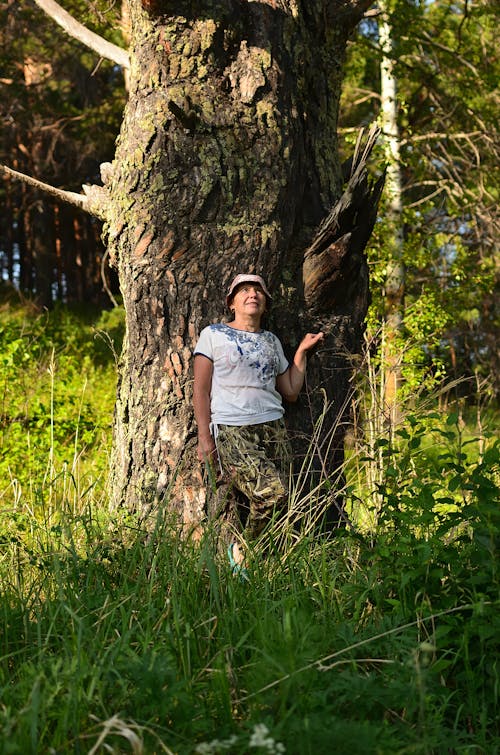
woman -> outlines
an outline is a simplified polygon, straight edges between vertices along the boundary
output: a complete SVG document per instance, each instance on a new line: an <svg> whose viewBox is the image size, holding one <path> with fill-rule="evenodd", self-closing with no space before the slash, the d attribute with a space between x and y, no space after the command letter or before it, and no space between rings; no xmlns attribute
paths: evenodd
<svg viewBox="0 0 500 755"><path fill-rule="evenodd" d="M288 495L287 482L291 454L283 418L284 410L281 398L291 402L296 400L304 382L308 351L323 340L323 333L307 334L302 340L290 365L286 359L279 339L271 332L261 329L261 319L272 299L262 276L241 273L235 277L228 290L226 302L234 317L231 323L218 323L204 328L195 349L193 403L198 430L198 458L205 463L219 463L221 469L229 473L232 485L243 493L249 501L249 512L244 535L250 538L257 536L269 520L273 512L285 503ZM234 542L227 551L234 572L240 571L244 560L242 549Z"/></svg>

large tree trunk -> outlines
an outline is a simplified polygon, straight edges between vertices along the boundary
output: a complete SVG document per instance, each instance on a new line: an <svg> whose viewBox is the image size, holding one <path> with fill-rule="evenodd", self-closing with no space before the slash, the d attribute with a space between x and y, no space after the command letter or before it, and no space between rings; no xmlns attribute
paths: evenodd
<svg viewBox="0 0 500 755"><path fill-rule="evenodd" d="M224 293L231 278L238 272L258 272L265 277L275 293L271 325L291 353L303 331L321 325L329 332L323 352L311 361L310 382L320 386L337 415L344 407L349 387L350 355L358 351L368 299L368 280L363 250L372 227L379 188L372 192L362 176L347 198L338 219L314 248L315 231L342 194L343 177L338 158L336 130L342 68L347 37L369 2L332 3L327 0L244 1L150 2L130 2L132 32L130 94L111 177L108 234L110 253L118 268L126 311L127 331L121 365L115 422L113 491L115 504L142 510L162 499L187 522L198 522L203 516L207 497L200 467L195 460L195 429L191 404L192 380L192 351L202 326L221 319L224 309ZM288 412L292 428L310 429L317 402L314 398L312 416L306 399ZM318 467L330 476L337 466L343 432L338 431L333 448L322 455ZM304 251L308 249L308 265L303 271Z"/></svg>

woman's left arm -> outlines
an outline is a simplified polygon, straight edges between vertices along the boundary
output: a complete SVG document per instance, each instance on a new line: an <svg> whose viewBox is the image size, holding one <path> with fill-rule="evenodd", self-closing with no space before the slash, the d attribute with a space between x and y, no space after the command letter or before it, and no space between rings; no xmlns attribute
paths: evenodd
<svg viewBox="0 0 500 755"><path fill-rule="evenodd" d="M304 382L307 363L307 353L325 339L323 331L316 333L307 333L300 343L295 354L293 362L285 373L277 377L276 386L279 392L286 401L291 402L296 401Z"/></svg>

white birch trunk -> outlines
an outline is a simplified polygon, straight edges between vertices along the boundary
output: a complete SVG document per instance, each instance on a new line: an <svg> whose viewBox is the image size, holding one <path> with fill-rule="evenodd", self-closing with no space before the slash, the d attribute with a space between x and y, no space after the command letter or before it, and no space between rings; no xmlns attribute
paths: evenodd
<svg viewBox="0 0 500 755"><path fill-rule="evenodd" d="M386 332L385 385L384 393L386 409L392 428L399 420L398 390L401 380L401 355L397 352L396 341L402 325L404 300L405 272L403 261L403 226L402 215L403 211L400 142L397 117L398 113L397 84L394 61L392 31L387 4L383 2L380 5L382 12L379 22L379 37L382 54L380 70L381 78L381 125L386 152L387 170L385 189L387 199L389 228L391 233L389 241L390 251L385 284L385 302L386 306L385 323Z"/></svg>

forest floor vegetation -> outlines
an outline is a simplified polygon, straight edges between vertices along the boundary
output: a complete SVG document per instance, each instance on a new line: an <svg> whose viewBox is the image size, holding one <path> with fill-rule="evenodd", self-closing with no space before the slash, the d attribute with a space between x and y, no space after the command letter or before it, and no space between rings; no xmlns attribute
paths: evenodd
<svg viewBox="0 0 500 755"><path fill-rule="evenodd" d="M0 563L0 753L174 753L179 754L356 753L496 753L500 750L498 638L500 634L498 565L500 445L495 433L495 413L481 423L481 432L451 403L446 414L413 406L392 438L378 437L370 447L362 439L352 444L346 464L344 493L353 527L342 528L333 538L319 537L305 515L299 528L292 516L276 522L249 555L249 582L235 579L214 545L215 534L208 525L199 543L179 538L167 512L168 501L159 501L156 528L147 535L134 515L109 510L105 486L115 381L114 353L118 351L122 325L119 312L104 313L97 319L63 309L49 316L8 309L0 327L1 348Z"/></svg>

